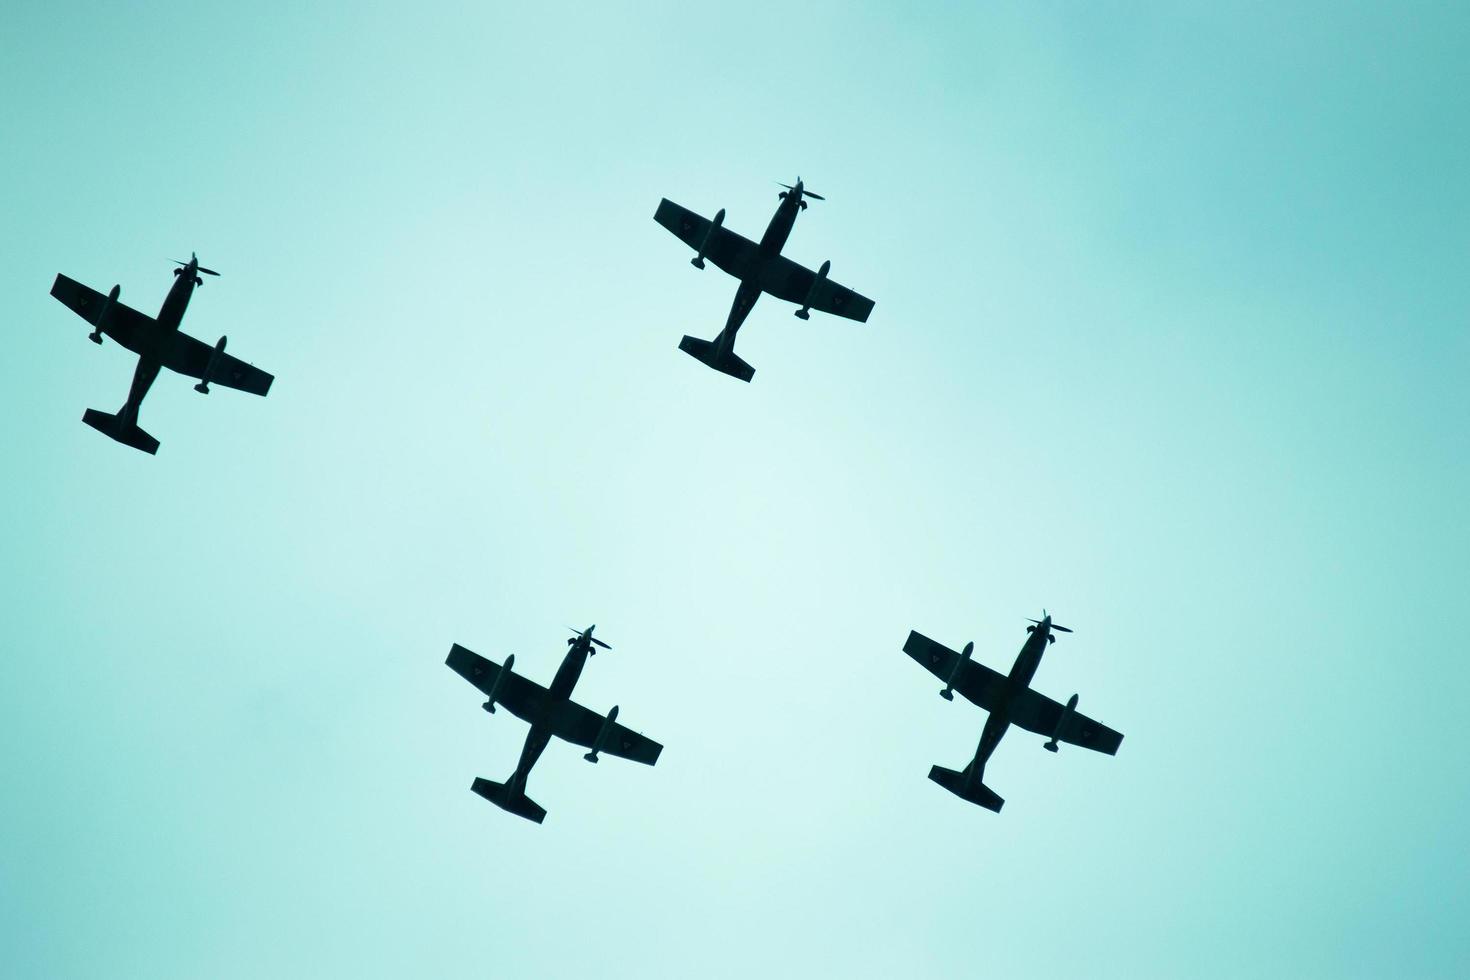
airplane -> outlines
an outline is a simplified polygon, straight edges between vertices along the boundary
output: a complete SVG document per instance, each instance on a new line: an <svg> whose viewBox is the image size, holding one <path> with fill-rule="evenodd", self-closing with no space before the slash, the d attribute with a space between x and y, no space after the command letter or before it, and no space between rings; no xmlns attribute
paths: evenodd
<svg viewBox="0 0 1470 980"><path fill-rule="evenodd" d="M985 764L1011 724L1049 738L1043 747L1057 753L1059 740L1115 756L1123 735L1077 712L1078 695L1074 694L1064 706L1029 687L1045 649L1056 640L1055 632L1073 632L1053 622L1044 609L1042 620L1029 620L1028 637L1008 676L1001 674L971 659L975 645L970 641L959 654L916 631L911 631L903 651L946 683L940 697L953 701L953 690L989 712L974 758L961 772L933 765L928 777L957 796L998 813L1005 801L982 782Z"/></svg>
<svg viewBox="0 0 1470 980"><path fill-rule="evenodd" d="M455 643L445 663L488 697L481 707L493 715L497 703L531 725L518 764L505 784L476 777L471 790L504 810L541 824L547 812L524 793L528 774L553 736L591 749L583 758L595 764L601 752L654 766L663 746L616 723L619 709L614 705L605 717L569 699L589 657L595 655L596 648L611 649L607 643L593 636L594 625L583 631L573 629L574 637L567 640L569 649L548 690L513 672L514 655L508 656L502 667Z"/></svg>
<svg viewBox="0 0 1470 980"><path fill-rule="evenodd" d="M698 252L691 264L702 270L706 259L741 281L724 328L713 342L685 335L679 348L717 371L750 383L755 369L733 353L734 338L762 291L801 306L794 316L807 321L811 308L865 323L873 307L874 302L828 279L831 261L824 261L816 274L780 254L799 212L807 208L807 199L826 200L821 196L806 190L800 176L794 186L782 184L781 202L759 245L723 227L725 210L720 208L712 222L667 199L662 199L654 219Z"/></svg>
<svg viewBox="0 0 1470 980"><path fill-rule="evenodd" d="M191 259L174 269L174 281L155 319L118 302L121 286L115 285L106 296L62 274L58 274L50 293L94 327L89 339L100 346L104 334L139 356L128 398L116 415L87 408L82 421L116 441L153 455L161 443L137 425L139 407L162 367L199 379L194 390L208 395L211 382L262 396L267 394L274 377L225 353L226 339L223 335L213 347L179 331L180 324L194 289L203 282L198 273L217 277L219 273L200 266L197 257L191 253Z"/></svg>

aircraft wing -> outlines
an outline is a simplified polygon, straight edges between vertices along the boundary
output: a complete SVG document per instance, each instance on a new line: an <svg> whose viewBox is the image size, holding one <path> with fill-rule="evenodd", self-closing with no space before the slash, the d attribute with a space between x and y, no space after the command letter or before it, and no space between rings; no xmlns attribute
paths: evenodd
<svg viewBox="0 0 1470 980"><path fill-rule="evenodd" d="M458 644L454 644L446 661L448 666L488 696L496 686L496 680L503 671L506 675L495 692L495 703L505 707L518 717L528 722L548 692L538 684L484 658Z"/></svg>
<svg viewBox="0 0 1470 980"><path fill-rule="evenodd" d="M181 332L175 332L160 359L165 366L181 374L202 379L214 350L212 346ZM222 353L208 381L213 384L218 384L262 396L266 395L273 381L273 376L226 353Z"/></svg>
<svg viewBox="0 0 1470 980"><path fill-rule="evenodd" d="M760 279L761 289L774 296L799 305L809 304L812 309L845 317L860 322L866 322L874 305L873 301L828 279L822 279L813 293L812 286L817 279L816 274L788 258L780 257L768 262L763 268Z"/></svg>
<svg viewBox="0 0 1470 980"><path fill-rule="evenodd" d="M569 700L553 720L553 731L559 738L592 749L606 719L602 715ZM661 745L614 722L598 751L653 766L662 750Z"/></svg>
<svg viewBox="0 0 1470 980"><path fill-rule="evenodd" d="M123 346L136 352L151 342L157 334L157 324L153 318L115 300L108 309L107 296L64 275L58 274L51 290L51 294L90 324ZM106 321L99 325L98 318L107 307Z"/></svg>
<svg viewBox="0 0 1470 980"><path fill-rule="evenodd" d="M1006 677L976 661L968 660L953 683L954 689L971 702L987 710L993 710L1003 697L1006 685ZM960 654L915 631L911 631L903 651L941 680L948 683L957 661L963 660Z"/></svg>
<svg viewBox="0 0 1470 980"><path fill-rule="evenodd" d="M704 256L732 277L743 278L756 262L759 250L755 244L742 236L721 226L714 233ZM666 199L662 199L654 217L656 221L697 251L703 245L712 225L711 221Z"/></svg>
<svg viewBox="0 0 1470 980"><path fill-rule="evenodd" d="M1063 705L1031 689L1019 693L1011 702L1010 722L1036 734L1051 738L1065 709ZM1058 740L1111 755L1117 753L1123 735L1079 713L1074 711L1064 729L1055 735Z"/></svg>

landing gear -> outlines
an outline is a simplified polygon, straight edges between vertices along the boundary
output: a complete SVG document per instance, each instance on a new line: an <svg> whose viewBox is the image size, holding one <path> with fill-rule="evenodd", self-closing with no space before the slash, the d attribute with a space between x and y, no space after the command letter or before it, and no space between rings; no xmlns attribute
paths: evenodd
<svg viewBox="0 0 1470 980"><path fill-rule="evenodd" d="M95 330L87 336L93 343L100 345L104 342L100 331Z"/></svg>

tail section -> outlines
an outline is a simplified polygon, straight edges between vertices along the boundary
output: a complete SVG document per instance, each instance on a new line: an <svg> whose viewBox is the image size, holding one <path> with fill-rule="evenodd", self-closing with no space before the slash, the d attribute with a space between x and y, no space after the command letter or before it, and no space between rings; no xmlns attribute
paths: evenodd
<svg viewBox="0 0 1470 980"><path fill-rule="evenodd" d="M125 424L119 416L91 409L84 412L83 422L120 443L150 454L156 454L160 442L154 438L135 424Z"/></svg>
<svg viewBox="0 0 1470 980"><path fill-rule="evenodd" d="M707 341L687 335L682 338L679 348L712 368L743 381L750 382L754 373L754 368L742 359L734 354L732 349L717 342Z"/></svg>
<svg viewBox="0 0 1470 980"><path fill-rule="evenodd" d="M966 772L960 772L933 765L929 774L930 779L961 798L995 812L999 813L1005 801L993 791L984 785L979 776L972 778L967 777Z"/></svg>
<svg viewBox="0 0 1470 980"><path fill-rule="evenodd" d="M472 791L505 810L539 824L543 822L546 811L522 792L514 792L505 784L477 777L472 784Z"/></svg>

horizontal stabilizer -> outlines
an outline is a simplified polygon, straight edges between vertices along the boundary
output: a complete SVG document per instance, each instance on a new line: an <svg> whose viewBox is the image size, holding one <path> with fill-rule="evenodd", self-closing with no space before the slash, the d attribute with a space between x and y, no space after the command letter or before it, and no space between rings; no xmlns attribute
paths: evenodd
<svg viewBox="0 0 1470 980"><path fill-rule="evenodd" d="M472 784L472 791L505 810L539 824L543 822L546 811L523 793L511 793L505 784L477 777Z"/></svg>
<svg viewBox="0 0 1470 980"><path fill-rule="evenodd" d="M91 409L84 412L83 422L120 443L150 454L156 454L160 442L136 425L124 425L119 416Z"/></svg>
<svg viewBox="0 0 1470 980"><path fill-rule="evenodd" d="M727 348L722 352L716 343L686 335L681 340L679 348L714 369L743 381L750 382L754 373L754 368Z"/></svg>
<svg viewBox="0 0 1470 980"><path fill-rule="evenodd" d="M998 813L999 813L1005 801L982 783L978 778L971 780L968 789L965 785L966 779L965 773L933 765L929 774L929 778L956 795L971 802Z"/></svg>

